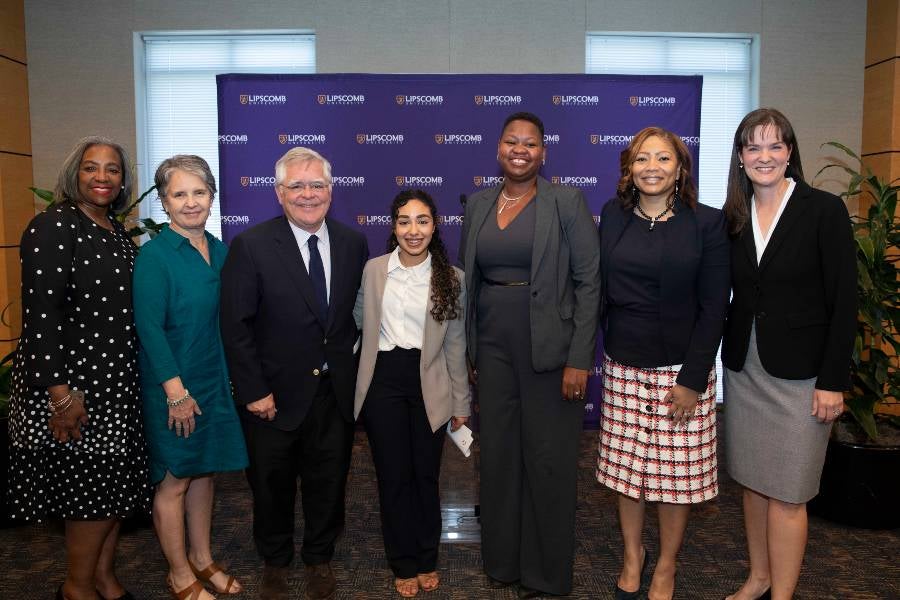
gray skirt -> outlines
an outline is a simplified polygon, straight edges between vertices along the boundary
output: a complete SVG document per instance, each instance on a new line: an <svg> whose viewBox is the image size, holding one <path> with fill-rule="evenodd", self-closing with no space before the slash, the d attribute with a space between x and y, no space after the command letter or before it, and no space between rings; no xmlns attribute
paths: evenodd
<svg viewBox="0 0 900 600"><path fill-rule="evenodd" d="M788 503L805 503L818 493L823 464L831 427L831 423L821 423L811 415L813 396L816 379L796 380L781 379L768 374L762 366L758 353L754 326L750 338L746 360L740 372L724 369L724 393L725 443L727 471L735 481L756 492Z"/></svg>

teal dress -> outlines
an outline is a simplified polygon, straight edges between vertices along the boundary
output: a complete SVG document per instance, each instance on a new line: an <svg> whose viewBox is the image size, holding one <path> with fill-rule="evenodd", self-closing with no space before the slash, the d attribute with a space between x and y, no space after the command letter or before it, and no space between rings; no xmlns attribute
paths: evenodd
<svg viewBox="0 0 900 600"><path fill-rule="evenodd" d="M163 479L167 471L180 478L216 472L239 470L247 466L246 448L232 396L218 322L220 287L220 272L227 253L226 245L207 232L210 265L187 239L166 226L159 235L143 245L135 263L133 281L133 298L135 322L139 339L139 363L143 402L144 429L150 450L150 481L155 484ZM178 375L198 404L203 414L195 416L196 430L187 438L177 436L174 429L168 429L168 410L165 392L161 384Z"/></svg>

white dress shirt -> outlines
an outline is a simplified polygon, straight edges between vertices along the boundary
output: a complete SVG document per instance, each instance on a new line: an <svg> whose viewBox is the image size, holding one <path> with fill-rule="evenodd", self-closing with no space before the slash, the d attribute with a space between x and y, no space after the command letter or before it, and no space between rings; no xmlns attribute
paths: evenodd
<svg viewBox="0 0 900 600"><path fill-rule="evenodd" d="M387 276L382 303L382 313L378 347L380 351L389 351L397 347L408 349L422 349L425 320L428 316L428 304L431 275L431 257L430 252L422 263L412 267L405 267L400 263L398 247L392 253L388 261Z"/></svg>
<svg viewBox="0 0 900 600"><path fill-rule="evenodd" d="M759 264L763 255L765 249L790 197L795 189L796 183L792 178L786 178L790 182L787 188L767 233L763 236L757 215L757 207L755 195L751 198L751 216L757 260L757 265Z"/></svg>
<svg viewBox="0 0 900 600"><path fill-rule="evenodd" d="M328 233L327 225L324 220L318 231L315 232L318 238L317 246L322 260L324 271L326 284L327 298L330 302L331 266L330 259L330 241ZM309 273L309 269L310 253L308 243L309 238L312 234L307 232L288 220L290 226L298 245L307 273Z"/></svg>

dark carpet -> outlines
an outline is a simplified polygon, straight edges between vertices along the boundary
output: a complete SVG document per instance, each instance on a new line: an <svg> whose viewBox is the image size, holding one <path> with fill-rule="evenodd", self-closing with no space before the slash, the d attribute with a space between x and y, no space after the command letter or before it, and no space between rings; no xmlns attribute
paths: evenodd
<svg viewBox="0 0 900 600"><path fill-rule="evenodd" d="M811 516L808 548L796 597L801 599L900 600L900 530L876 531L848 528ZM747 565L738 486L727 477L720 452L720 497L694 509L680 557L676 599L720 599L738 588L746 575ZM364 432L357 435L347 493L347 527L338 544L333 564L337 578L339 599L399 598L392 588L392 576L383 558L374 471ZM445 533L455 538L442 545L439 566L442 577L441 588L431 593L420 592L419 599L515 599L515 589L491 590L482 574L476 522L471 510L476 501L475 456L466 460L448 441L444 456L442 491L446 522ZM620 546L614 494L596 483L593 476L597 432L586 431L582 434L574 590L570 598L589 599L609 598L620 567ZM0 599L51 599L65 572L62 530L59 524L22 526L0 530ZM219 475L213 535L214 555L240 579L246 591L236 598L261 598L261 565L252 543L250 494L242 474ZM167 568L152 528L133 527L123 535L119 547L118 572L125 586L139 599L168 598L164 581ZM289 598L302 598L305 584L298 543L297 559L288 574ZM649 509L646 527L646 544L654 556L658 551L655 510ZM298 509L297 540L302 536L302 520Z"/></svg>

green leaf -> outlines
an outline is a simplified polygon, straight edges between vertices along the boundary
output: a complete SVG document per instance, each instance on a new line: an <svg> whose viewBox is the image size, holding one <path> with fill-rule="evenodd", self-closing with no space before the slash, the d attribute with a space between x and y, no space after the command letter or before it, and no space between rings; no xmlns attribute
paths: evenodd
<svg viewBox="0 0 900 600"><path fill-rule="evenodd" d="M857 237L856 240L858 246L865 256L866 257L866 261L870 266L874 264L874 260L875 250L873 241L871 237Z"/></svg>
<svg viewBox="0 0 900 600"><path fill-rule="evenodd" d="M53 203L54 199L54 193L50 190L34 187L27 188L36 196L41 200L48 203Z"/></svg>

